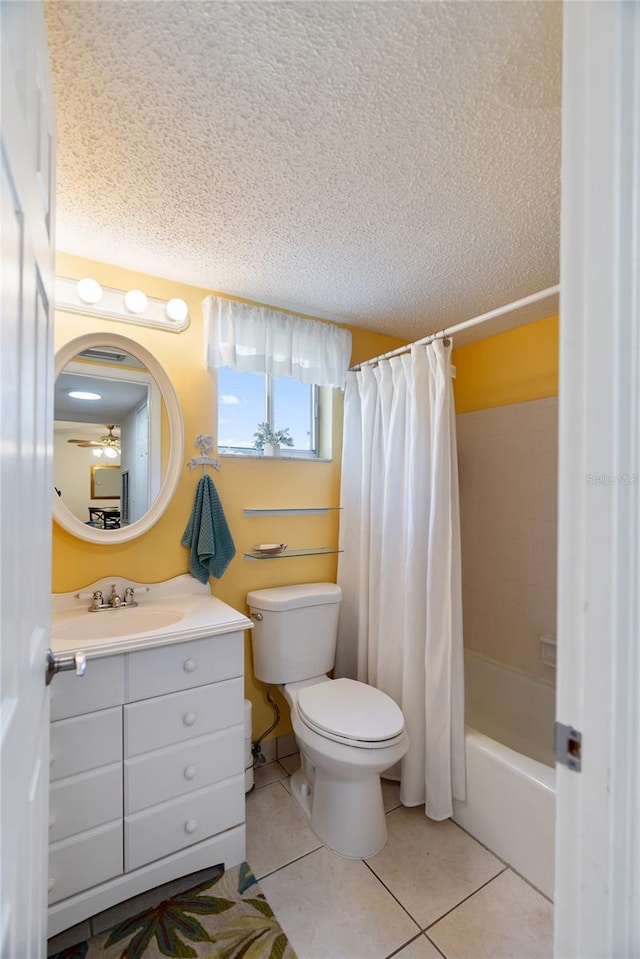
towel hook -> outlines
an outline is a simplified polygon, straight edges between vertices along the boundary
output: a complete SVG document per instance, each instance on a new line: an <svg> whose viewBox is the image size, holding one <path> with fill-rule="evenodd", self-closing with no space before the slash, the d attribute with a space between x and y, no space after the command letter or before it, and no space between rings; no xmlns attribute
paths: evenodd
<svg viewBox="0 0 640 959"><path fill-rule="evenodd" d="M204 476L205 468L208 465L218 471L222 468L219 459L208 455L214 448L214 443L212 435L198 434L194 441L194 446L201 451L201 456L193 457L187 464L191 471L197 466L202 466Z"/></svg>

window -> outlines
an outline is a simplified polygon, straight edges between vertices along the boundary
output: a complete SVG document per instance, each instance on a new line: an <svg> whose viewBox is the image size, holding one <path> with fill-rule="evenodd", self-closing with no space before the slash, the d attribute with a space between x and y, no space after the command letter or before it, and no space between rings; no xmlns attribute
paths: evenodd
<svg viewBox="0 0 640 959"><path fill-rule="evenodd" d="M239 372L224 366L218 368L218 448L220 452L240 454L258 453L254 445L254 433L261 422L268 422L275 431L288 429L294 443L293 447L281 447L284 455L310 458L319 456L319 435L320 389L316 386L303 383L289 377L277 378L261 373Z"/></svg>
<svg viewBox="0 0 640 959"><path fill-rule="evenodd" d="M218 373L218 449L223 452L247 455L256 451L254 434L260 423L267 422L275 432L288 429L294 446L283 446L285 454L307 459L331 457L334 388L344 389L351 351L351 332L328 323L274 310L270 307L239 302L211 295L203 300L207 366Z"/></svg>

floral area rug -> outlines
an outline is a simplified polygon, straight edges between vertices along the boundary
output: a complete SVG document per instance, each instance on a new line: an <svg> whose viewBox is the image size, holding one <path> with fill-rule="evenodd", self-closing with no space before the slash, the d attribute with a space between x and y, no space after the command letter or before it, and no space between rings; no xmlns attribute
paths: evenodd
<svg viewBox="0 0 640 959"><path fill-rule="evenodd" d="M297 959L295 954L247 863L246 862L137 914L87 941L58 953L49 959L163 959L170 956L186 959Z"/></svg>

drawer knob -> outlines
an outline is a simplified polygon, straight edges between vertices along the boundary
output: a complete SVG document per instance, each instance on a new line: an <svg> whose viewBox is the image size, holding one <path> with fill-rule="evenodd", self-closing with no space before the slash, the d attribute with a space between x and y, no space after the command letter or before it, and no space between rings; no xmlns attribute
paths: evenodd
<svg viewBox="0 0 640 959"><path fill-rule="evenodd" d="M185 824L185 831L187 834L191 834L195 832L198 826L198 821L195 819L189 819Z"/></svg>
<svg viewBox="0 0 640 959"><path fill-rule="evenodd" d="M50 891L54 888L56 879L55 875L49 873L48 878L48 891Z"/></svg>
<svg viewBox="0 0 640 959"><path fill-rule="evenodd" d="M186 673L191 673L195 671L197 667L196 661L192 659L188 659L183 663L183 668Z"/></svg>
<svg viewBox="0 0 640 959"><path fill-rule="evenodd" d="M183 716L183 721L186 726L193 726L197 719L197 714L194 712L188 712Z"/></svg>
<svg viewBox="0 0 640 959"><path fill-rule="evenodd" d="M188 765L184 771L184 775L185 779L190 780L194 779L197 774L197 767L194 765Z"/></svg>

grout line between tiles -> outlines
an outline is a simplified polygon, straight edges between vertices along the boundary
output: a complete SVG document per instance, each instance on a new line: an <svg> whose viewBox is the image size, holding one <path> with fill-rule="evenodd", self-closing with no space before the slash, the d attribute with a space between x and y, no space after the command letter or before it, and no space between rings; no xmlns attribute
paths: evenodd
<svg viewBox="0 0 640 959"><path fill-rule="evenodd" d="M431 923L424 927L420 926L415 918L376 873L366 860L362 861L383 886L407 914L423 933L434 926L439 921L452 912L499 876L503 874L509 867L504 864L501 870L459 902L454 906Z"/></svg>
<svg viewBox="0 0 640 959"><path fill-rule="evenodd" d="M503 860L487 846L479 840L458 823L451 819L454 824L488 852L496 859L509 869L531 888L554 906L554 900L533 884L524 876L508 863Z"/></svg>
<svg viewBox="0 0 640 959"><path fill-rule="evenodd" d="M422 931L415 936L411 939L407 941L400 946L385 958L388 959L392 959L396 956L402 951L410 945L417 941L421 937L427 938ZM432 945L433 945L437 952L441 955L446 959L446 957L441 951L435 944L431 943L431 940L426 940Z"/></svg>
<svg viewBox="0 0 640 959"><path fill-rule="evenodd" d="M362 862L370 871L377 880L405 912L421 932L421 928L417 921L403 904L384 882L375 872L369 864L364 858Z"/></svg>
<svg viewBox="0 0 640 959"><path fill-rule="evenodd" d="M489 853L495 859L506 867L510 866L507 862L503 860L485 844L474 836L466 829L449 816L449 821Z"/></svg>
<svg viewBox="0 0 640 959"><path fill-rule="evenodd" d="M503 869L461 900L455 906L448 910L421 930L428 935L427 931L453 912L483 889L485 888L501 875L508 871L509 867L505 866Z"/></svg>
<svg viewBox="0 0 640 959"><path fill-rule="evenodd" d="M323 848L323 844L319 842L318 846L280 866L256 878L259 884L264 879L273 875L279 871L301 860L318 851L318 849Z"/></svg>
<svg viewBox="0 0 640 959"><path fill-rule="evenodd" d="M430 945L437 951L439 955L443 956L443 959L447 959L446 955L427 934L425 931L423 934Z"/></svg>
<svg viewBox="0 0 640 959"><path fill-rule="evenodd" d="M289 778L290 774L280 762L276 760L274 763L269 763L261 764L257 767L253 766L254 772L254 783L250 791L250 792L256 789L261 789L276 782L280 782L284 779ZM255 781L255 773L257 769L263 769L267 766L274 765L275 762L283 772L283 776L278 779L275 779L265 783L259 784Z"/></svg>

